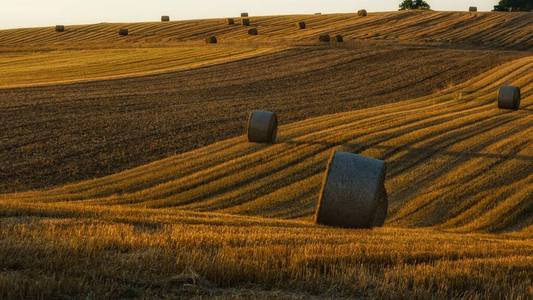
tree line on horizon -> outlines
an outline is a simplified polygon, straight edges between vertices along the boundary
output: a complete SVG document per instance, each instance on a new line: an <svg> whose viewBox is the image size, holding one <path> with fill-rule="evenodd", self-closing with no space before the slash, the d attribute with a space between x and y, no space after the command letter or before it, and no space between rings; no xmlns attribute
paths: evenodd
<svg viewBox="0 0 533 300"><path fill-rule="evenodd" d="M533 0L500 0L498 5L494 6L494 11L533 11ZM421 0L402 0L399 6L399 10L420 9L424 10L428 10L431 8L428 2Z"/></svg>

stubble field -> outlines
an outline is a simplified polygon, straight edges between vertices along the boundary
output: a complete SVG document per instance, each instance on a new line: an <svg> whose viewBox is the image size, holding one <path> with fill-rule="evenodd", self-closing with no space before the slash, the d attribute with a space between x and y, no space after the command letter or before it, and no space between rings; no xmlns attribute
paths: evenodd
<svg viewBox="0 0 533 300"><path fill-rule="evenodd" d="M346 298L527 298L533 295L533 144L533 58L532 54L533 14L407 12L371 14L365 19L351 14L251 18L261 34L251 38L241 26L228 26L221 20L75 26L60 35L49 28L0 31L0 192L0 298L170 298L174 297L297 298L321 297ZM312 222L326 161L337 146L388 162L386 185L391 205L384 229L352 230L321 227ZM249 144L242 135L247 113L257 108L277 111L281 121L277 145ZM495 100L498 87L508 82L522 88L522 107L516 111L498 110ZM319 45L313 38L323 31L345 34L346 44ZM202 45L203 37L214 32L220 37L220 45ZM118 39L116 29L128 25L132 36ZM310 28L298 32L293 23L305 18Z"/></svg>

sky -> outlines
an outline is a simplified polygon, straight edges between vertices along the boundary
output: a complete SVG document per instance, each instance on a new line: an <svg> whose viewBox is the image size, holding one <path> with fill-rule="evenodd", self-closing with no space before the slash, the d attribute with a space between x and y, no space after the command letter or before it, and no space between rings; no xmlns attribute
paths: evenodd
<svg viewBox="0 0 533 300"><path fill-rule="evenodd" d="M161 15L170 15L172 20L209 18L235 16L245 11L252 15L271 15L288 14L350 12L362 8L372 11L386 11L397 10L400 0L88 0L0 0L0 29L10 28L52 26L58 24L88 24L102 22L130 22L159 20ZM490 11L498 1L494 0L427 0L434 10L459 11L465 11L470 6L477 6L479 11Z"/></svg>

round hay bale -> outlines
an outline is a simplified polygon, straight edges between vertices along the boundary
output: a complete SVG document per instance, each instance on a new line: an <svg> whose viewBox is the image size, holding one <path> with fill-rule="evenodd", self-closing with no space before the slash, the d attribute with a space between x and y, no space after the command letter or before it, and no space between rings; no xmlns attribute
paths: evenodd
<svg viewBox="0 0 533 300"><path fill-rule="evenodd" d="M319 41L322 42L330 42L331 39L329 34L325 33L319 35Z"/></svg>
<svg viewBox="0 0 533 300"><path fill-rule="evenodd" d="M169 22L170 21L170 17L168 16L161 16L161 21L164 22Z"/></svg>
<svg viewBox="0 0 533 300"><path fill-rule="evenodd" d="M303 21L299 21L301 22L296 23L297 28L300 29L306 29L306 23Z"/></svg>
<svg viewBox="0 0 533 300"><path fill-rule="evenodd" d="M388 203L387 195L384 184L385 180L386 166L384 161L366 157L351 153L335 151L329 160L320 195L319 202L315 218L316 223L324 225L347 228L369 228L383 225L387 215Z"/></svg>
<svg viewBox="0 0 533 300"><path fill-rule="evenodd" d="M248 34L251 35L258 35L258 31L257 28L251 28L248 30Z"/></svg>
<svg viewBox="0 0 533 300"><path fill-rule="evenodd" d="M216 36L211 36L207 38L206 39L206 43L211 44L216 44L218 41Z"/></svg>
<svg viewBox="0 0 533 300"><path fill-rule="evenodd" d="M58 32L64 32L65 30L65 26L63 25L56 25L55 27L55 31Z"/></svg>
<svg viewBox="0 0 533 300"><path fill-rule="evenodd" d="M313 15L322 15L322 13L318 12L320 13L316 13Z"/></svg>
<svg viewBox="0 0 533 300"><path fill-rule="evenodd" d="M242 25L245 26L250 26L251 24L250 19L246 18L243 18L242 21Z"/></svg>
<svg viewBox="0 0 533 300"><path fill-rule="evenodd" d="M519 109L520 105L521 97L521 93L520 88L514 86L506 85L499 88L498 99L498 107L501 109L511 109L515 110Z"/></svg>
<svg viewBox="0 0 533 300"><path fill-rule="evenodd" d="M241 18L248 17L249 17L249 14L246 12L242 12L241 14Z"/></svg>
<svg viewBox="0 0 533 300"><path fill-rule="evenodd" d="M119 35L122 36L128 36L129 34L129 30L125 28L121 28L123 29L119 29Z"/></svg>
<svg viewBox="0 0 533 300"><path fill-rule="evenodd" d="M341 35L337 35L336 34L335 39L337 43L341 43L344 42L343 36Z"/></svg>
<svg viewBox="0 0 533 300"><path fill-rule="evenodd" d="M469 8L469 12L477 12L478 11L477 7L471 6Z"/></svg>
<svg viewBox="0 0 533 300"><path fill-rule="evenodd" d="M256 110L250 113L248 120L247 129L247 133L249 142L258 143L275 143L277 135L277 127L278 125L277 114L272 112Z"/></svg>
<svg viewBox="0 0 533 300"><path fill-rule="evenodd" d="M358 10L357 14L359 15L357 16L361 16L363 17L368 15L367 11L364 9L360 9L362 10Z"/></svg>
<svg viewBox="0 0 533 300"><path fill-rule="evenodd" d="M227 24L230 25L234 25L235 24L235 20L232 18L228 18L227 20Z"/></svg>

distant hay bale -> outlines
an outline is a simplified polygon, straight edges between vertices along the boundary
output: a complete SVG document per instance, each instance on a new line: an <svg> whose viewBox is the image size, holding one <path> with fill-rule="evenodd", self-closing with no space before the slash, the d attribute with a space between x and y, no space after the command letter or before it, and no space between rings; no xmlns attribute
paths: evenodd
<svg viewBox="0 0 533 300"><path fill-rule="evenodd" d="M250 19L246 18L243 18L242 21L242 25L245 26L251 26L251 24Z"/></svg>
<svg viewBox="0 0 533 300"><path fill-rule="evenodd" d="M364 9L362 9L357 12L358 16L363 16L363 17L368 15L367 11Z"/></svg>
<svg viewBox="0 0 533 300"><path fill-rule="evenodd" d="M301 22L296 23L298 29L306 29L306 23L303 21L299 21Z"/></svg>
<svg viewBox="0 0 533 300"><path fill-rule="evenodd" d="M63 25L56 25L55 27L55 31L58 32L64 32L65 30L65 26Z"/></svg>
<svg viewBox="0 0 533 300"><path fill-rule="evenodd" d="M228 18L227 20L227 24L230 25L234 25L235 24L235 20L232 18Z"/></svg>
<svg viewBox="0 0 533 300"><path fill-rule="evenodd" d="M520 88L514 86L506 85L499 88L498 99L498 107L501 109L507 109L518 110L520 106L521 97L521 93Z"/></svg>
<svg viewBox="0 0 533 300"><path fill-rule="evenodd" d="M477 7L471 6L469 8L469 12L477 12L478 11Z"/></svg>
<svg viewBox="0 0 533 300"><path fill-rule="evenodd" d="M242 12L241 14L241 18L248 17L249 17L249 14L246 12Z"/></svg>
<svg viewBox="0 0 533 300"><path fill-rule="evenodd" d="M331 39L329 34L325 33L319 35L319 41L322 42L330 42Z"/></svg>
<svg viewBox="0 0 533 300"><path fill-rule="evenodd" d="M277 135L277 127L278 125L277 114L272 112L256 110L250 113L247 126L247 133L249 142L258 143L275 143Z"/></svg>
<svg viewBox="0 0 533 300"><path fill-rule="evenodd" d="M320 13L316 13L313 15L322 15L322 13L318 12Z"/></svg>
<svg viewBox="0 0 533 300"><path fill-rule="evenodd" d="M258 31L257 28L251 28L248 30L248 34L251 35L258 35Z"/></svg>
<svg viewBox="0 0 533 300"><path fill-rule="evenodd" d="M122 36L128 36L129 34L129 30L125 28L121 28L123 29L119 29L119 35Z"/></svg>
<svg viewBox="0 0 533 300"><path fill-rule="evenodd" d="M337 35L336 34L335 39L337 43L341 43L344 42L343 36L341 35Z"/></svg>
<svg viewBox="0 0 533 300"><path fill-rule="evenodd" d="M384 183L385 182L386 166L384 161L366 157L351 153L335 151L331 157L328 163L320 194L319 202L315 218L316 223L324 225L347 228L369 228L383 225L387 216L388 204L387 194Z"/></svg>
<svg viewBox="0 0 533 300"><path fill-rule="evenodd" d="M164 22L169 22L170 21L170 17L168 16L161 16L161 21Z"/></svg>
<svg viewBox="0 0 533 300"><path fill-rule="evenodd" d="M211 36L207 38L206 39L206 43L211 44L216 44L218 41L216 36Z"/></svg>

